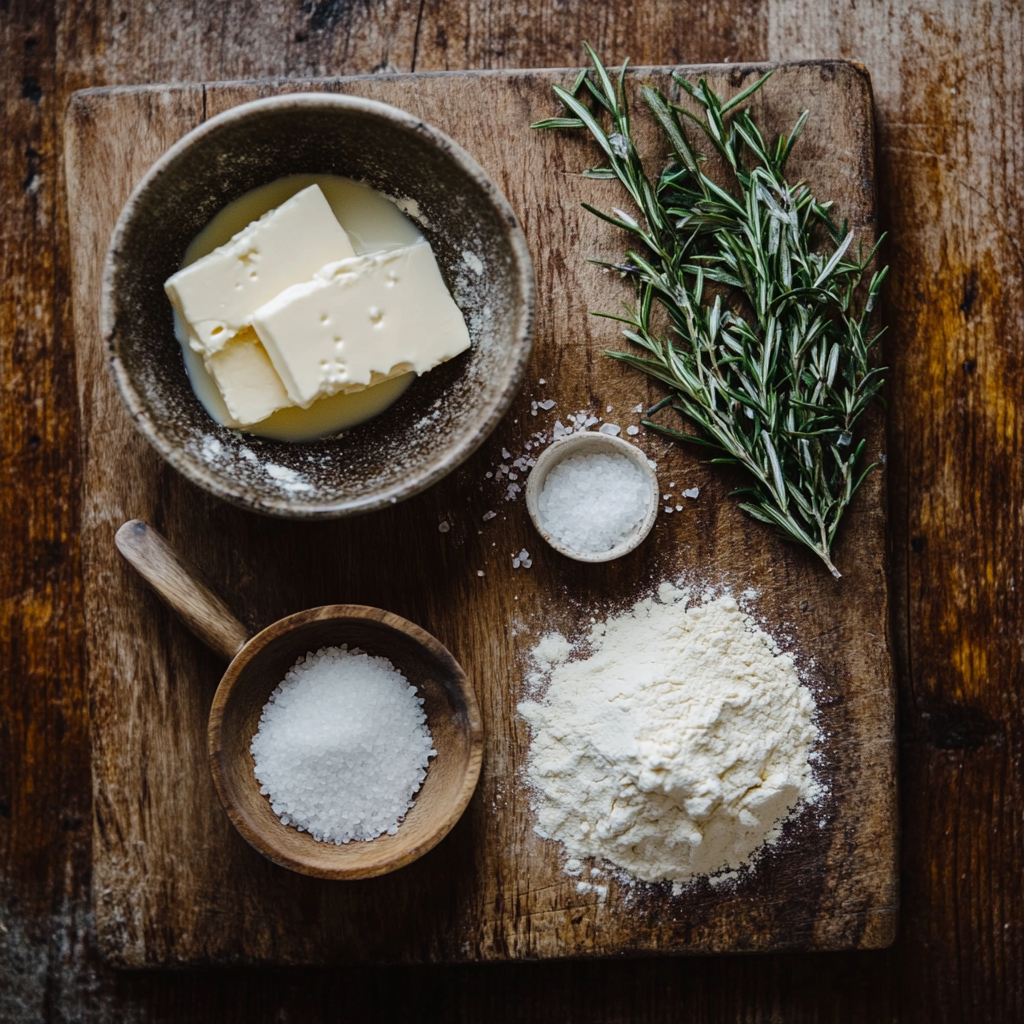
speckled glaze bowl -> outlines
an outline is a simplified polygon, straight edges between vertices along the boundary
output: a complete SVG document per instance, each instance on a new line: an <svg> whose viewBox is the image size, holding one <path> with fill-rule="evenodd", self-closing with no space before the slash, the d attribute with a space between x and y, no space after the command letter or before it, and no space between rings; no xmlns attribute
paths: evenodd
<svg viewBox="0 0 1024 1024"><path fill-rule="evenodd" d="M339 517L374 510L421 492L453 470L481 444L507 410L519 386L531 348L534 298L533 270L524 235L506 198L471 156L441 132L401 109L361 98L326 94L297 94L256 101L229 110L188 133L153 166L131 196L115 227L105 265L101 321L117 386L139 430L167 461L192 481L225 500L262 513L291 518ZM257 439L217 425L193 395L162 283L179 267L188 244L222 207L255 187L296 173L331 173L359 179L401 202L431 244L446 283L466 316L473 348L421 377L385 413L340 435L305 444ZM464 251L479 255L484 267L465 257Z"/></svg>

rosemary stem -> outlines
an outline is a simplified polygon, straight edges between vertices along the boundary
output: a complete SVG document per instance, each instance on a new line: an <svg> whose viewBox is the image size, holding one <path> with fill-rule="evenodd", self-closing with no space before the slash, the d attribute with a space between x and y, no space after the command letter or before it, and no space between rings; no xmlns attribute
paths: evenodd
<svg viewBox="0 0 1024 1024"><path fill-rule="evenodd" d="M843 578L841 573L832 562L828 550L816 549L816 552L829 570L835 579Z"/></svg>

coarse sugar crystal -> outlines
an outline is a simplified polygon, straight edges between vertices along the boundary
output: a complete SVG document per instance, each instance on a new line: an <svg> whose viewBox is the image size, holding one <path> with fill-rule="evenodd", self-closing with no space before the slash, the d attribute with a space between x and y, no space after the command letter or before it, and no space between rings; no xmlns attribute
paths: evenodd
<svg viewBox="0 0 1024 1024"><path fill-rule="evenodd" d="M647 515L651 501L646 481L639 467L625 455L597 453L572 455L554 466L547 476L538 499L538 512L543 529L561 544L577 552L598 552L610 550L626 539Z"/></svg>
<svg viewBox="0 0 1024 1024"><path fill-rule="evenodd" d="M274 811L284 824L309 832L314 839L340 845L355 840L371 840L384 833L394 834L425 778L429 759L436 755L422 706L424 700L388 659L344 647L326 647L299 658L263 708L258 729L251 742L255 774Z"/></svg>

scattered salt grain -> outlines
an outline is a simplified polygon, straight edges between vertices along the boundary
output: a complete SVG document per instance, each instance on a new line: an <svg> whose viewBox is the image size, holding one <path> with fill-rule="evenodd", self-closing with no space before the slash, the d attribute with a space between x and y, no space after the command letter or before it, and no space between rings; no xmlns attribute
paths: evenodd
<svg viewBox="0 0 1024 1024"><path fill-rule="evenodd" d="M631 436L635 436L639 434L640 428L634 425L629 425L626 430L627 434Z"/></svg>
<svg viewBox="0 0 1024 1024"><path fill-rule="evenodd" d="M530 559L529 552L524 548L518 554L513 556L513 568L519 568L521 567L529 569L532 565L532 560Z"/></svg>
<svg viewBox="0 0 1024 1024"><path fill-rule="evenodd" d="M438 528L439 532L444 533L449 532L450 528L450 524L444 521L439 524Z"/></svg>
<svg viewBox="0 0 1024 1024"><path fill-rule="evenodd" d="M556 403L553 399L549 399L537 403L538 408L547 411L555 407Z"/></svg>
<svg viewBox="0 0 1024 1024"><path fill-rule="evenodd" d="M540 379L539 380L539 384L544 385L548 382L544 379L542 378Z"/></svg>
<svg viewBox="0 0 1024 1024"><path fill-rule="evenodd" d="M618 425L608 423L604 423L599 427L599 432L607 435L616 436L620 433L621 429Z"/></svg>
<svg viewBox="0 0 1024 1024"><path fill-rule="evenodd" d="M609 404L606 408L606 413L609 413L613 411L613 406Z"/></svg>
<svg viewBox="0 0 1024 1024"><path fill-rule="evenodd" d="M538 500L538 511L543 530L565 546L579 552L607 551L617 546L643 521L649 509L650 499L646 482L639 468L626 455L594 453L573 455L557 464L548 475Z"/></svg>
<svg viewBox="0 0 1024 1024"><path fill-rule="evenodd" d="M482 570L477 570L477 576L479 577L483 577L486 573Z"/></svg>
<svg viewBox="0 0 1024 1024"><path fill-rule="evenodd" d="M482 517L483 521L488 521L496 517L497 513L493 511L489 511L484 513Z"/></svg>
<svg viewBox="0 0 1024 1024"><path fill-rule="evenodd" d="M425 778L429 759L436 755L417 690L387 659L344 647L326 647L299 658L263 708L258 729L251 742L255 774L274 811L283 823L309 833L314 839L340 845L355 840L370 840L384 833L394 834Z"/></svg>
<svg viewBox="0 0 1024 1024"><path fill-rule="evenodd" d="M635 413L642 413L644 408L643 404L639 404L631 410Z"/></svg>
<svg viewBox="0 0 1024 1024"><path fill-rule="evenodd" d="M683 497L695 499L699 496L699 487L694 487L681 491Z"/></svg>

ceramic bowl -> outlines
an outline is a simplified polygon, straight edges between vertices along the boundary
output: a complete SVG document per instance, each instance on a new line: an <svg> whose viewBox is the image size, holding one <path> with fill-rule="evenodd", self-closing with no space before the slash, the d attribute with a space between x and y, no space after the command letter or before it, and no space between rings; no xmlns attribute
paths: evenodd
<svg viewBox="0 0 1024 1024"><path fill-rule="evenodd" d="M129 199L115 227L105 264L101 320L116 383L137 427L166 460L190 480L227 501L266 514L294 518L338 517L379 508L419 493L456 468L482 443L508 408L518 388L531 349L534 294L533 269L523 233L507 200L477 163L446 135L405 111L362 98L325 94L296 94L255 101L226 111L187 134L152 167ZM446 284L465 314L473 348L419 378L396 403L379 416L338 436L304 444L257 439L214 423L195 396L187 378L163 283L180 265L188 244L221 208L257 186L297 173L329 173L359 179L403 204L432 246ZM483 266L463 258L465 250L480 255Z"/></svg>
<svg viewBox="0 0 1024 1024"><path fill-rule="evenodd" d="M637 447L617 437L595 431L571 435L555 442L545 449L530 472L525 493L527 509L533 524L544 540L559 553L578 561L595 563L608 561L621 557L635 549L649 534L657 517L659 492L656 473L650 466L644 453ZM620 543L605 551L577 551L554 537L544 528L539 511L538 503L549 473L562 461L572 456L598 453L626 456L640 469L643 483L649 494L648 512L645 517Z"/></svg>

